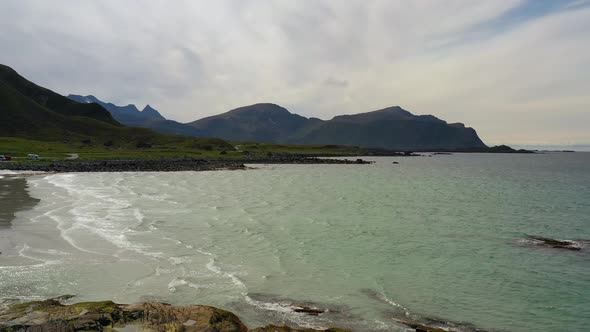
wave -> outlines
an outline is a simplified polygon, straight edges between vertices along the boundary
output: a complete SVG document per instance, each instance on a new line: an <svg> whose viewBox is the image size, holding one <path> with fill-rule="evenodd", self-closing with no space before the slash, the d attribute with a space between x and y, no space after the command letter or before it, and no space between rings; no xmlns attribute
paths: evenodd
<svg viewBox="0 0 590 332"><path fill-rule="evenodd" d="M412 312L407 308L391 299L383 292L370 289L364 289L360 291L370 297L388 305L395 309L389 314L394 321L406 326L420 326L434 328L447 331L466 332L487 332L484 330L476 327L472 324L467 322L453 322L448 320L432 317L426 317L416 313ZM420 328L416 328L417 331Z"/></svg>
<svg viewBox="0 0 590 332"><path fill-rule="evenodd" d="M79 174L56 174L43 178L47 183L64 190L68 194L64 197L67 211L72 217L65 217L49 212L49 217L56 222L62 238L73 247L78 250L92 254L118 256L108 250L104 251L102 246L90 247L86 245L89 235L95 235L97 241L104 240L120 250L128 250L151 257L161 257L161 253L149 251L149 246L130 241L127 235L134 233L133 228L139 226L144 222L145 216L139 208L132 208L133 204L129 199L135 196L133 192L129 187L125 187L123 175L114 179L97 174L90 177L84 177Z"/></svg>
<svg viewBox="0 0 590 332"><path fill-rule="evenodd" d="M310 307L302 305L298 305L291 302L280 301L276 302L273 301L267 302L255 299L249 293L246 284L233 273L224 271L217 263L216 256L212 253L199 249L195 249L200 253L210 257L206 267L208 270L227 279L229 279L235 287L241 291L241 295L246 303L258 309L278 313L284 316L285 318L301 327L317 329L325 329L326 327L318 324L316 321L310 320L310 316L303 311L321 313L325 312L319 308L312 306ZM204 287L199 285L199 289Z"/></svg>
<svg viewBox="0 0 590 332"><path fill-rule="evenodd" d="M168 290L171 292L176 292L177 288L177 287L181 286L188 285L188 283L185 279L179 278L175 278L169 282L168 286Z"/></svg>
<svg viewBox="0 0 590 332"><path fill-rule="evenodd" d="M264 297L259 294L251 296L247 294L245 296L246 303L259 309L277 314L283 319L285 319L301 327L306 328L320 330L327 329L331 324L331 320L324 318L316 317L330 312L330 309L322 309L312 304L307 305L299 304L289 300L268 298L268 300L256 299L256 297ZM334 310L333 313L338 312Z"/></svg>
<svg viewBox="0 0 590 332"><path fill-rule="evenodd" d="M25 243L22 247L17 253L17 256L21 257L34 262L40 262L35 264L15 265L8 265L0 266L0 270L9 270L7 271L16 270L22 270L29 269L44 268L51 265L55 265L61 263L61 260L43 258L39 258L32 255L32 253L28 253L29 251L34 252L40 252L32 247ZM68 254L59 251L53 250L49 250L42 253L63 256Z"/></svg>

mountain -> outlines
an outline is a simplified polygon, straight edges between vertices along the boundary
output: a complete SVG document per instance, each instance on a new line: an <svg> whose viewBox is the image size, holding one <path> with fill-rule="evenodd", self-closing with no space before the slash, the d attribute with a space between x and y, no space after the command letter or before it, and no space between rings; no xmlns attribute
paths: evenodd
<svg viewBox="0 0 590 332"><path fill-rule="evenodd" d="M449 123L432 115L415 115L398 106L391 107L371 112L337 116L330 120L322 120L315 118L307 118L290 112L283 107L270 103L261 103L238 108L218 115L208 117L186 124L166 119L156 110L148 105L141 111L135 105L119 106L102 101L93 96L68 95L68 98L86 104L96 103L109 111L116 120L125 125L148 128L161 133L173 134L196 137L213 137L236 141L250 141L267 143L344 145L389 150L474 150L487 148L478 136L475 130L460 123Z"/></svg>
<svg viewBox="0 0 590 332"><path fill-rule="evenodd" d="M282 107L274 104L266 103L262 103L249 106L238 108L222 114L204 118L188 124L201 130L214 137L224 137L229 140L281 143L286 142L291 135L296 132L311 124L314 121L292 113Z"/></svg>
<svg viewBox="0 0 590 332"><path fill-rule="evenodd" d="M100 105L110 112L115 119L121 123L128 126L148 128L161 133L198 137L206 137L206 133L194 127L183 124L172 120L168 120L148 104L141 112L135 105L131 104L124 106L118 106L111 103L104 102L92 95L85 96L69 94L67 98L82 103L95 103Z"/></svg>
<svg viewBox="0 0 590 332"><path fill-rule="evenodd" d="M393 150L454 150L472 148L486 148L474 129L465 127L462 123L450 124L431 115L414 115L398 106L388 108L372 112L337 116L328 121L312 118L307 118L291 113L284 108L274 104L257 104L243 107L218 115L188 123L204 132L209 136L238 141L252 141L273 143L320 144L334 144Z"/></svg>
<svg viewBox="0 0 590 332"><path fill-rule="evenodd" d="M289 142L304 144L329 144L350 145L373 148L396 150L454 150L470 148L486 148L474 129L465 127L462 123L450 124L431 115L414 115L398 106L376 111L351 115L336 116L331 120L318 123L292 136Z"/></svg>
<svg viewBox="0 0 590 332"><path fill-rule="evenodd" d="M148 105L140 112L135 105L131 104L124 106L119 106L109 103L104 102L92 95L85 96L69 94L67 98L82 103L94 103L98 104L110 112L115 119L123 124L130 125L138 125L146 121L157 121L166 120L159 112Z"/></svg>
<svg viewBox="0 0 590 332"><path fill-rule="evenodd" d="M116 126L120 125L108 112L98 105L92 104L82 104L75 102L52 91L37 85L25 79L10 67L0 64L0 80L3 86L3 96L9 99L1 99L6 103L10 103L11 107L23 107L23 98L28 99L40 107L45 109L67 117L83 117L92 119ZM5 115L9 111L8 106L2 107Z"/></svg>
<svg viewBox="0 0 590 332"><path fill-rule="evenodd" d="M153 108L148 104L144 108L141 112L144 116L150 119L155 120L166 120L158 111Z"/></svg>
<svg viewBox="0 0 590 332"><path fill-rule="evenodd" d="M142 128L132 128L123 126L104 108L96 103L79 103L29 81L24 78L11 68L0 64L0 136L7 137L16 137L46 141L90 142L101 144L105 143L121 145L128 145L137 143L178 139L173 137L168 137L150 130Z"/></svg>

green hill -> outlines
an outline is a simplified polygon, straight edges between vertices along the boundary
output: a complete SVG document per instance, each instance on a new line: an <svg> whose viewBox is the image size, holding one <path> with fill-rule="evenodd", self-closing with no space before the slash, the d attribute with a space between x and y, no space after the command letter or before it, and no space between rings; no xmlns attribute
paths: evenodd
<svg viewBox="0 0 590 332"><path fill-rule="evenodd" d="M68 117L81 116L101 121L113 125L120 125L111 115L108 111L96 104L84 104L75 102L50 90L39 86L27 80L21 76L14 70L7 66L0 64L0 82L3 82L5 86L14 90L13 93L17 93L24 97L29 99L44 108Z"/></svg>
<svg viewBox="0 0 590 332"><path fill-rule="evenodd" d="M45 88L39 86L25 79L12 69L0 64L0 137L17 137L29 140L79 144L90 146L105 147L142 148L169 145L194 149L217 150L233 149L232 145L221 139L193 138L157 133L149 129L124 126L114 120L110 113L101 106L95 103L78 103Z"/></svg>

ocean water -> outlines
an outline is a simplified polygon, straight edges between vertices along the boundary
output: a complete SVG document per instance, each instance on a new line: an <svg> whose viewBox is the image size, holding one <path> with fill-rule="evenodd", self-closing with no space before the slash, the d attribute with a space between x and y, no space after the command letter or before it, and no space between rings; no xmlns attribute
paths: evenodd
<svg viewBox="0 0 590 332"><path fill-rule="evenodd" d="M40 175L26 178L27 189L34 204L21 204L11 225L0 230L0 298L37 299L67 294L76 294L75 301L111 299L121 303L154 300L177 304L209 304L233 311L251 327L273 323L316 328L339 326L356 331L406 331L396 320L416 320L464 331L585 331L590 322L590 153L554 153L529 155L461 154L406 158L375 158L375 165L254 165L255 169L236 171L157 173L104 173ZM574 240L583 250L575 251L542 247L527 239L528 235ZM315 317L293 311L296 306L316 307L327 311ZM0 182L8 190L18 190L24 186L5 176ZM1 195L5 203L13 196Z"/></svg>

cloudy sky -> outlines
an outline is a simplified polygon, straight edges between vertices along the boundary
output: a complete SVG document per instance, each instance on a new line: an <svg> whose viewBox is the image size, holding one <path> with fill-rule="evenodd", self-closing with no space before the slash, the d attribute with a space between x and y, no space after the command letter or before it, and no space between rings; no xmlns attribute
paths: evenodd
<svg viewBox="0 0 590 332"><path fill-rule="evenodd" d="M11 66L30 80L64 94L92 94L105 101L142 106L148 103L161 111L166 117L186 122L257 102L274 102L302 115L328 119L338 114L351 114L397 105L417 114L432 114L451 122L463 122L475 128L487 144L590 144L590 0L213 0L209 1L121 0L80 1L76 0L1 0L0 5L0 63Z"/></svg>

